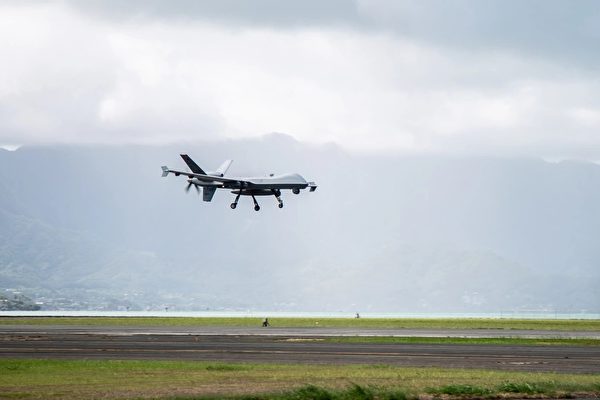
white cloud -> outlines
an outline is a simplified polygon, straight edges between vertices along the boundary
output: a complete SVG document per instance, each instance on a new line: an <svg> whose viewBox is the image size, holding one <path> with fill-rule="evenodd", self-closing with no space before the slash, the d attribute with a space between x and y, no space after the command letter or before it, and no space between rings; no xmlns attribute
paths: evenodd
<svg viewBox="0 0 600 400"><path fill-rule="evenodd" d="M65 142L151 143L260 135L272 131L285 132L311 142L333 141L353 150L379 151L398 150L405 151L599 158L600 98L597 76L542 59L506 51L447 48L373 30L317 27L288 30L261 26L232 27L201 21L193 22L145 20L115 21L80 14L60 4L2 8L0 15L0 58L12 61L0 67L0 143Z"/></svg>
<svg viewBox="0 0 600 400"><path fill-rule="evenodd" d="M574 108L567 111L568 115L573 119L575 123L588 127L596 127L600 126L600 108L594 109L587 108L583 107L584 108Z"/></svg>
<svg viewBox="0 0 600 400"><path fill-rule="evenodd" d="M14 151L18 150L21 146L17 145L5 144L1 145L0 144L0 148L1 148L8 151Z"/></svg>

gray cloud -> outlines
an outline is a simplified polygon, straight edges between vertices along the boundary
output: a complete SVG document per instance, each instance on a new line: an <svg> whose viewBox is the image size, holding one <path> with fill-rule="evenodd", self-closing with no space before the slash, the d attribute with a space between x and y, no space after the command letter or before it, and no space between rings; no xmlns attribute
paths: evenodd
<svg viewBox="0 0 600 400"><path fill-rule="evenodd" d="M488 51L499 49L526 53L530 56L549 57L559 57L562 62L575 66L598 61L597 43L600 36L600 5L595 0L583 0L572 2L561 0L457 0L453 1L437 0L418 1L414 0L346 0L285 2L274 0L245 1L241 0L206 1L180 0L156 0L108 1L93 0L85 2L69 1L70 6L92 15L107 17L123 21L148 18L163 20L176 19L182 21L205 21L238 27L257 26L278 29L295 29L301 27L319 27L344 26L350 29L361 29L387 32L441 46L465 47L476 51Z"/></svg>
<svg viewBox="0 0 600 400"><path fill-rule="evenodd" d="M399 33L440 43L475 47L483 50L493 48L520 49L535 53L557 52L576 53L582 55L593 48L600 34L598 23L600 16L600 6L596 1L590 0L571 2L556 0L536 0L514 1L492 0L459 0L450 2L441 0L415 1L402 1L398 2L376 0L363 3L365 7L360 7L363 17L370 18L380 26L392 29Z"/></svg>
<svg viewBox="0 0 600 400"><path fill-rule="evenodd" d="M393 150L469 154L495 154L600 159L600 83L593 59L596 55L592 43L597 36L595 3L473 1L383 2L297 2L167 2L155 1L84 1L3 3L0 15L0 57L5 60L0 78L0 144L71 142L102 143L160 143L254 136L277 130L311 142L334 142L359 151Z"/></svg>
<svg viewBox="0 0 600 400"><path fill-rule="evenodd" d="M322 26L337 23L355 25L363 23L358 13L358 9L353 1L343 0L331 0L327 1L311 0L291 2L272 0L259 0L255 1L233 0L210 1L178 0L171 1L163 0L133 0L124 2L116 0L103 1L99 0L83 1L69 1L70 6L95 16L100 16L120 20L142 19L147 18L167 20L176 19L187 21L199 20L237 25L265 26L279 28L292 28L302 26Z"/></svg>

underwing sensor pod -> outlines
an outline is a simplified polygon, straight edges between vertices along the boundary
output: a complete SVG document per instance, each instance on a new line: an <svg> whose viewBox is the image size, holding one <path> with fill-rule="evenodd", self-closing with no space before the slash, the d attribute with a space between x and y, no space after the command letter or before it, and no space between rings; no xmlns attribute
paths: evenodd
<svg viewBox="0 0 600 400"><path fill-rule="evenodd" d="M170 174L177 176L183 175L187 177L186 193L193 186L198 193L202 190L202 197L205 202L211 201L217 189L227 189L236 195L234 202L229 206L234 210L241 196L251 196L254 203L254 210L259 212L260 208L255 196L274 196L277 200L279 209L284 207L281 198L282 190L290 190L295 194L299 194L301 190L308 188L310 192L314 192L318 186L313 182L308 182L300 175L296 173L277 175L272 174L262 177L226 177L225 175L233 160L226 160L215 172L206 172L201 168L186 154L181 154L182 158L187 165L191 172L172 170L166 166L162 166L162 178Z"/></svg>

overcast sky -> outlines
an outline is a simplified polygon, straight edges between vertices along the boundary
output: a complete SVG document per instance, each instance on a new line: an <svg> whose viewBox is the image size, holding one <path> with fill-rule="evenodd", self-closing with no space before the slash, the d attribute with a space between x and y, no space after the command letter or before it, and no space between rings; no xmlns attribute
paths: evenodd
<svg viewBox="0 0 600 400"><path fill-rule="evenodd" d="M600 1L457 0L453 1L320 0L284 1L272 0L66 1L2 1L0 10L0 145L47 143L163 143L258 136L270 132L285 132L300 140L317 143L334 142L352 151L468 154L600 160Z"/></svg>

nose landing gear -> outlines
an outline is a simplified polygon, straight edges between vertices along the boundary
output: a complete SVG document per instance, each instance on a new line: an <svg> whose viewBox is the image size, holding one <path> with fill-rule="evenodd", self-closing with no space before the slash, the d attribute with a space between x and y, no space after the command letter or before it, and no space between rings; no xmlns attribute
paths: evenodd
<svg viewBox="0 0 600 400"><path fill-rule="evenodd" d="M280 197L281 195L281 191L279 190L272 190L273 195L274 195L278 202L278 206L280 209L283 208L283 202Z"/></svg>

